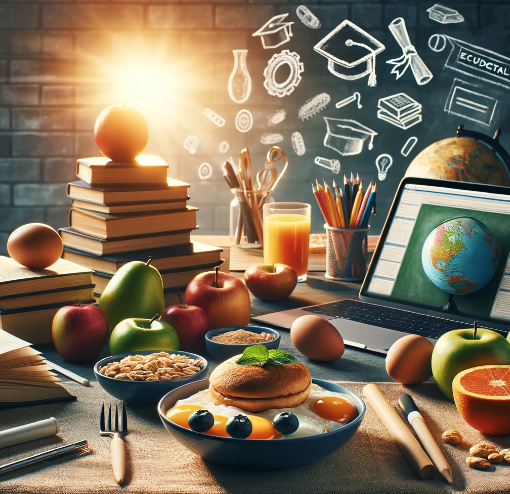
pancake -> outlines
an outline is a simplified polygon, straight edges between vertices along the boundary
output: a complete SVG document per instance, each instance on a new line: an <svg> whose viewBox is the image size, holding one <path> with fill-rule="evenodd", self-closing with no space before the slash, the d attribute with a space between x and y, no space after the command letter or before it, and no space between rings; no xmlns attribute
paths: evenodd
<svg viewBox="0 0 510 494"><path fill-rule="evenodd" d="M308 398L311 387L311 376L305 365L301 363L292 363L281 365L239 365L234 362L240 358L240 354L227 360L218 366L212 373L209 379L210 384L209 390L215 404L222 404L238 407L248 412L258 412L272 408L285 408L298 406Z"/></svg>

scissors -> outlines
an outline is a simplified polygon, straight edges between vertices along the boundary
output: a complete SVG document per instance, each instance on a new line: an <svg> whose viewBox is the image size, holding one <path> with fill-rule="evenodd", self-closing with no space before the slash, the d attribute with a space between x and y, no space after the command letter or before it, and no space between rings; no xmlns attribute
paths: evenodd
<svg viewBox="0 0 510 494"><path fill-rule="evenodd" d="M288 166L288 157L284 151L278 146L272 146L267 153L267 158L264 165L264 168L259 171L256 176L258 186L258 190L263 190L269 192L273 191L285 172ZM279 175L274 165L274 164L282 158L285 160L285 165Z"/></svg>

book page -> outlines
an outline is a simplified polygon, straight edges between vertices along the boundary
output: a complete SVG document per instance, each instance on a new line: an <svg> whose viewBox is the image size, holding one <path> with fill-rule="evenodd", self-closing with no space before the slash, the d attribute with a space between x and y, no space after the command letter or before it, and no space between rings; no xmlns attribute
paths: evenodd
<svg viewBox="0 0 510 494"><path fill-rule="evenodd" d="M3 355L7 354L7 353L22 349L31 345L31 344L5 331L0 329L0 360L3 359Z"/></svg>

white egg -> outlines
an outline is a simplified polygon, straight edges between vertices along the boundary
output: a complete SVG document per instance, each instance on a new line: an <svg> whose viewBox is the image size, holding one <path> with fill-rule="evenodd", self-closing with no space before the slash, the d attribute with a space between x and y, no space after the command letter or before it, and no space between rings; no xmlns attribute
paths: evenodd
<svg viewBox="0 0 510 494"><path fill-rule="evenodd" d="M324 432L319 427L315 425L310 423L305 417L297 415L299 422L299 426L296 432L292 434L285 435L284 438L298 438L312 436L321 434Z"/></svg>

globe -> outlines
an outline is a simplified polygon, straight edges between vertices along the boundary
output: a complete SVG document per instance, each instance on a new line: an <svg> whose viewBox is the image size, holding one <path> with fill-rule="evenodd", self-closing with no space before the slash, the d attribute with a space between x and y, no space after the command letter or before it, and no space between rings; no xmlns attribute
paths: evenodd
<svg viewBox="0 0 510 494"><path fill-rule="evenodd" d="M494 276L500 259L501 249L499 241L488 227L480 221L467 217L460 217L446 221L435 228L428 236L422 248L422 264L426 275L433 284L443 291L456 295L463 295L476 292L486 286Z"/></svg>
<svg viewBox="0 0 510 494"><path fill-rule="evenodd" d="M417 155L407 169L406 176L472 182L507 186L510 185L509 175L506 166L490 148L476 140L464 137L455 137L438 141L427 147Z"/></svg>

